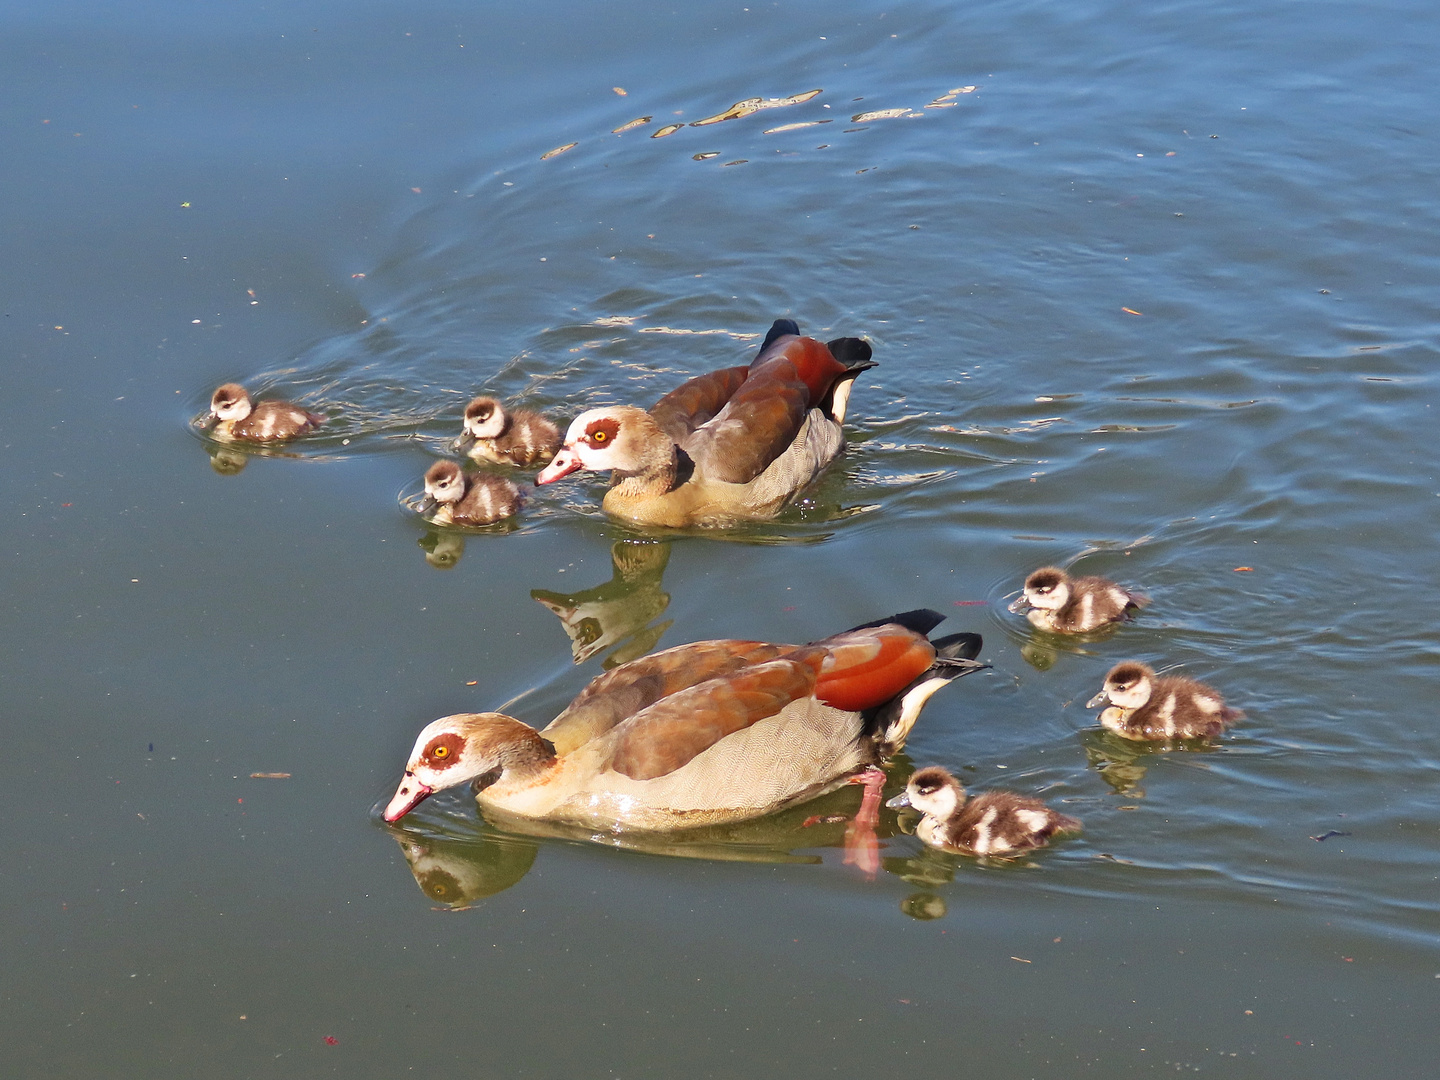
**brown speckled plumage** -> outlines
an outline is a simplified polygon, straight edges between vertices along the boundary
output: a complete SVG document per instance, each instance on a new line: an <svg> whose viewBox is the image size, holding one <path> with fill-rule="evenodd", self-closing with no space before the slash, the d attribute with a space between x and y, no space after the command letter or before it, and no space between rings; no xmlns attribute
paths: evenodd
<svg viewBox="0 0 1440 1080"><path fill-rule="evenodd" d="M918 770L908 781L905 795L892 801L892 805L911 805L925 814L915 834L926 843L938 849L982 856L1011 857L1046 845L1055 834L1078 832L1082 824L1076 819L1052 810L1038 799L1004 791L993 791L967 798L963 787L947 770L934 766Z"/></svg>
<svg viewBox="0 0 1440 1080"><path fill-rule="evenodd" d="M271 400L252 402L245 387L230 382L219 387L211 397L211 415L214 419L213 433L216 438L258 442L273 442L293 439L314 429L324 422L325 416L308 411L290 402Z"/></svg>
<svg viewBox="0 0 1440 1080"><path fill-rule="evenodd" d="M1091 707L1108 701L1112 704L1100 714L1100 724L1108 730L1127 739L1149 741L1185 740L1215 737L1244 716L1242 711L1225 706L1223 697L1211 687L1191 679L1177 676L1157 677L1149 665L1128 660L1114 666L1107 675L1103 690L1088 702Z"/></svg>
<svg viewBox="0 0 1440 1080"><path fill-rule="evenodd" d="M534 466L548 461L559 448L561 440L559 428L539 413L523 409L505 409L497 399L487 396L478 396L467 405L464 416L465 433L460 441L475 440L465 451L471 458L524 467Z"/></svg>

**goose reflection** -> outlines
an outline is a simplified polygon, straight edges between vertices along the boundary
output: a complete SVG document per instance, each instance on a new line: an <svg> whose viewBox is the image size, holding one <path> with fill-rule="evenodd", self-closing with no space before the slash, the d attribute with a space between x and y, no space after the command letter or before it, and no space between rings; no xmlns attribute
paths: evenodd
<svg viewBox="0 0 1440 1080"><path fill-rule="evenodd" d="M510 888L528 873L538 853L538 845L528 839L494 834L481 834L473 836L428 835L394 828L393 834L421 891L432 900L451 909L460 910L479 900Z"/></svg>
<svg viewBox="0 0 1440 1080"><path fill-rule="evenodd" d="M580 664L608 649L601 666L608 669L651 652L674 620L651 623L667 609L671 597L662 590L662 577L670 555L669 541L619 540L611 547L612 580L594 587L569 594L540 589L531 590L531 596L557 616L571 641L573 663Z"/></svg>
<svg viewBox="0 0 1440 1080"><path fill-rule="evenodd" d="M557 823L505 817L488 811L478 820L460 812L415 812L404 819L404 825L380 825L394 836L422 893L437 903L455 911L514 886L529 872L544 841L597 843L637 853L723 862L818 865L826 861L820 849L845 850L847 831L861 805L863 794L857 785L849 784L763 819L669 833L605 832ZM875 831L882 841L897 834L894 816L886 812Z"/></svg>

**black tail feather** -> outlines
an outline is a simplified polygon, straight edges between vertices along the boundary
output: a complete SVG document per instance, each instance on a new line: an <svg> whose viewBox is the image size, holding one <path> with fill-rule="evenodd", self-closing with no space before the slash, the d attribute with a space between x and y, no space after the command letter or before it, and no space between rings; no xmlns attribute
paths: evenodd
<svg viewBox="0 0 1440 1080"><path fill-rule="evenodd" d="M854 371L862 371L877 365L871 359L873 352L869 343L865 339L850 337L841 337L828 342L827 347L833 356L848 369Z"/></svg>
<svg viewBox="0 0 1440 1080"><path fill-rule="evenodd" d="M761 345L759 351L762 355L778 337L789 335L799 336L800 331L797 323L791 319L777 319L772 325Z"/></svg>

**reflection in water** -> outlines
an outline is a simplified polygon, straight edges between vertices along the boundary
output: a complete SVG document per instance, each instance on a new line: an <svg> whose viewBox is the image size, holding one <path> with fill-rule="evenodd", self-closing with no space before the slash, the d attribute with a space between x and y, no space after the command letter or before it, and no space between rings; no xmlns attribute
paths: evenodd
<svg viewBox="0 0 1440 1080"><path fill-rule="evenodd" d="M1033 627L1028 638L1020 647L1021 656L1038 671L1048 671L1056 662L1061 654L1086 655L1096 655L1096 651L1083 646L1105 641L1117 632L1118 624L1112 624L1098 630L1083 634L1060 634Z"/></svg>
<svg viewBox="0 0 1440 1080"><path fill-rule="evenodd" d="M432 529L416 541L425 553L425 559L428 564L438 569L451 569L458 563L465 551L465 536L458 532Z"/></svg>
<svg viewBox="0 0 1440 1080"><path fill-rule="evenodd" d="M947 914L948 909L945 900L937 894L926 892L919 892L907 897L900 905L901 911L913 918L926 921L942 918Z"/></svg>
<svg viewBox="0 0 1440 1080"><path fill-rule="evenodd" d="M482 821L451 811L435 814L445 804L437 799L404 818L404 826L382 826L395 836L422 891L433 900L456 909L515 885L529 870L539 850L538 839L595 843L646 854L729 862L820 865L824 860L814 849L844 849L847 829L860 806L862 792L856 784L841 783L836 789L761 819L675 832L598 832L592 828L497 815L487 810ZM895 819L886 812L875 831L881 841L896 835ZM914 859L886 860L907 866L924 861L923 854ZM378 805L373 818L380 822Z"/></svg>
<svg viewBox="0 0 1440 1080"><path fill-rule="evenodd" d="M647 625L667 609L671 597L662 590L662 578L670 553L670 542L619 540L611 547L612 579L604 584L568 595L541 589L532 590L531 597L557 615L572 643L573 663L580 664L604 650L613 649L602 663L606 670L652 651L673 620Z"/></svg>
<svg viewBox="0 0 1440 1080"><path fill-rule="evenodd" d="M538 846L527 839L488 833L467 837L424 835L398 829L391 829L420 888L432 901L460 910L477 900L508 889L528 873L538 853Z"/></svg>
<svg viewBox="0 0 1440 1080"><path fill-rule="evenodd" d="M217 474L226 476L237 475L248 465L249 455L230 447L218 446L208 446L207 450L212 468Z"/></svg>
<svg viewBox="0 0 1440 1080"><path fill-rule="evenodd" d="M1140 786L1147 770L1146 761L1152 753L1165 753L1169 746L1136 742L1119 737L1102 729L1081 732L1081 739L1088 765L1096 771L1115 793L1124 797L1137 799L1145 797L1145 790Z"/></svg>

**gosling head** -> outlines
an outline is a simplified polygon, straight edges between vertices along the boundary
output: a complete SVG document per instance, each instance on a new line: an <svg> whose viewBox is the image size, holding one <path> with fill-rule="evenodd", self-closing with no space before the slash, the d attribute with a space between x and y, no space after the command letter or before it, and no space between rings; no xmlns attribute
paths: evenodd
<svg viewBox="0 0 1440 1080"><path fill-rule="evenodd" d="M1087 703L1087 708L1092 708L1107 702L1125 710L1135 710L1146 704L1150 699L1153 689L1154 671L1144 663L1129 661L1115 665L1106 676L1103 689Z"/></svg>
<svg viewBox="0 0 1440 1080"><path fill-rule="evenodd" d="M467 485L464 473L456 463L448 460L441 460L435 462L427 471L424 478L424 493L438 504L451 504L459 502L465 495Z"/></svg>
<svg viewBox="0 0 1440 1080"><path fill-rule="evenodd" d="M917 770L909 779L905 791L888 801L886 805L893 808L912 807L928 817L946 820L953 816L964 803L965 792L958 780L943 767L933 766Z"/></svg>
<svg viewBox="0 0 1440 1080"><path fill-rule="evenodd" d="M1060 609L1070 600L1071 594L1070 578L1067 572L1057 567L1043 567L1031 573L1025 581L1022 596L1009 606L1012 612L1018 612L1026 606L1042 610L1056 611Z"/></svg>
<svg viewBox="0 0 1440 1080"><path fill-rule="evenodd" d="M211 414L218 421L238 422L249 416L253 410L253 405L246 389L238 383L226 383L214 390L211 401Z"/></svg>
<svg viewBox="0 0 1440 1080"><path fill-rule="evenodd" d="M487 396L477 396L465 407L463 427L466 434L476 439L495 439L505 431L507 416L498 399Z"/></svg>

